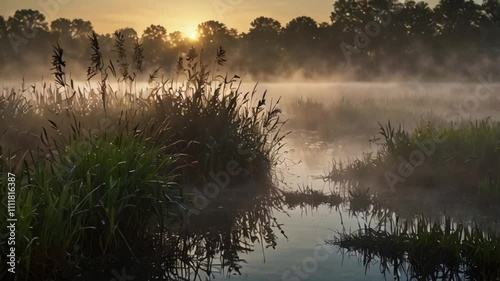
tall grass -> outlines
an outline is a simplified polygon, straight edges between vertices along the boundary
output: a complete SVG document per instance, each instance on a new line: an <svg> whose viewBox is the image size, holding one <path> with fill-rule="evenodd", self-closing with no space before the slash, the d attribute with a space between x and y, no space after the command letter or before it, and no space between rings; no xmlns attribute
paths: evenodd
<svg viewBox="0 0 500 281"><path fill-rule="evenodd" d="M206 181L210 172L217 171L225 171L228 161L236 161L244 172L236 177L235 181L247 180L254 180L260 182L268 181L272 176L273 168L279 159L279 151L284 145L283 139L287 133L282 132L283 121L280 116L279 101L268 101L265 92L261 95L257 94L256 88L251 92L244 93L240 91L241 79L237 76L229 77L220 75L210 70L209 65L204 63L201 55L193 47L184 59L179 59L177 71L178 77L185 77L185 84L180 84L172 80L163 82L159 88L155 90L155 106L156 118L160 120L167 120L175 139L191 141L187 154L193 156L195 164L191 171L195 171L195 181L202 182ZM219 49L213 67L221 67L225 61L225 50Z"/></svg>
<svg viewBox="0 0 500 281"><path fill-rule="evenodd" d="M378 180L384 185L389 184L387 176L391 174L396 190L405 190L410 186L418 186L432 188L438 188L445 185L452 185L460 194L477 198L498 198L499 193L498 186L500 175L500 149L500 122L487 119L472 121L463 121L459 123L437 123L423 122L412 131L405 130L402 126L396 127L392 126L390 122L385 125L380 125L379 149L374 153L365 155L365 157L348 163L337 161L325 178L337 181L352 179L367 179ZM424 157L419 165L411 164L410 159L417 153ZM401 167L413 172L401 176Z"/></svg>
<svg viewBox="0 0 500 281"><path fill-rule="evenodd" d="M83 140L78 138L70 143L57 142L53 151L46 157L41 157L31 151L19 176L17 200L17 231L19 255L18 275L21 279L48 278L71 265L77 265L80 258L107 255L115 249L122 247L130 250L133 256L132 247L146 235L143 226L149 224L152 218L160 223L167 214L165 210L170 198L179 194L173 181L175 156L166 157L163 151L166 147L159 147L139 133L135 134L109 137L97 136ZM2 202L6 202L6 190L2 189L1 194Z"/></svg>
<svg viewBox="0 0 500 281"><path fill-rule="evenodd" d="M54 47L53 59L54 85L33 86L26 90L23 84L20 90L3 91L0 100L3 118L8 119L10 126L0 127L9 133L1 136L0 167L3 172L12 171L18 175L17 216L18 258L18 277L23 280L43 280L64 274L80 265L80 261L100 257L106 257L124 249L133 255L137 245L150 234L147 226L151 225L164 232L165 220L179 212L169 212L181 201L185 201L182 184L207 182L209 174L226 170L228 161L235 160L241 171L230 184L248 182L271 183L284 137L278 102L267 101L265 93L258 99L256 92L242 93L239 89L239 77L228 78L217 73L226 60L224 50L220 47L211 70L194 48L190 50L186 58L179 58L178 74L175 79L158 81L159 69L149 75L151 89L137 90L137 82L142 72L142 46L136 41L131 61L127 60L123 36L115 33L115 44L118 64L103 57L97 38L94 33L89 39L92 52L87 84L78 86L65 72L64 50L58 45ZM6 189L1 188L0 198L5 206L7 200ZM0 250L6 251L5 235L1 236ZM22 146L13 145L27 138L31 140ZM112 79L116 79L120 91L114 89ZM5 229L6 220L1 220L0 226ZM6 263L0 259L3 274ZM91 86L95 78L97 87ZM2 182L7 181L3 173Z"/></svg>

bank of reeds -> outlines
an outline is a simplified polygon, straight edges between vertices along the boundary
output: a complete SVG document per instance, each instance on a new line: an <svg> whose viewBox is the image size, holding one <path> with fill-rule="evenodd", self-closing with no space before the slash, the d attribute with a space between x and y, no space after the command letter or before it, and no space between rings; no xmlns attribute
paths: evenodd
<svg viewBox="0 0 500 281"><path fill-rule="evenodd" d="M500 195L499 183L500 177L500 141L500 122L487 119L472 121L462 121L458 123L439 123L423 122L412 131L405 130L402 126L395 127L389 122L385 125L380 125L378 144L378 150L359 159L348 162L337 161L325 178L334 181L357 180L369 180L376 181L388 190L405 192L409 186L417 186L427 188L451 187L462 196L476 198L481 198L486 200L496 198Z"/></svg>
<svg viewBox="0 0 500 281"><path fill-rule="evenodd" d="M123 48L123 36L115 33L117 61L103 58L95 33L89 38L92 51L87 84L77 85L65 72L64 50L55 45L53 57L55 84L36 86L2 91L0 106L4 122L0 123L0 166L2 174L2 187L7 183L7 172L16 173L17 277L21 280L43 280L71 273L81 261L125 251L133 255L135 247L148 235L148 226L153 225L160 233L165 227L164 220L179 212L166 212L180 203L191 204L183 191L183 184L200 184L210 180L209 174L227 170L230 162L232 171L240 171L231 180L231 184L246 182L272 183L274 168L283 144L282 123L278 102L268 102L264 93L259 99L256 92L246 93L239 91L239 77L221 76L216 69L225 63L225 51L220 48L212 69L193 48L179 60L177 78L169 80L159 79L159 69L149 75L149 89L137 90L137 82L143 71L140 44L136 42L133 54L129 60ZM6 188L1 188L0 195L1 204L6 208L8 195ZM1 253L7 252L7 234L2 234L0 248ZM7 263L1 255L1 278L5 277ZM5 230L7 223L4 216L0 225Z"/></svg>

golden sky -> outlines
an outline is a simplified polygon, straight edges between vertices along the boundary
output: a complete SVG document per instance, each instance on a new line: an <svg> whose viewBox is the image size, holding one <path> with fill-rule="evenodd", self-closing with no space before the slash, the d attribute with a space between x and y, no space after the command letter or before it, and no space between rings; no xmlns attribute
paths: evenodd
<svg viewBox="0 0 500 281"><path fill-rule="evenodd" d="M186 0L182 1L164 0L143 0L139 1L123 0L0 0L0 15L7 17L13 14L15 10L28 8L40 10L46 15L49 22L56 18L81 18L91 21L97 33L109 33L124 27L132 27L141 34L145 27L151 24L159 24L165 26L168 32L180 31L187 35L194 32L198 24L204 21L214 19L222 22L231 28L235 28L242 33L248 31L251 21L259 16L265 16L272 17L280 21L283 25L294 17L301 16L312 16L317 22L329 21L330 14L333 9L333 0L200 0Z"/></svg>

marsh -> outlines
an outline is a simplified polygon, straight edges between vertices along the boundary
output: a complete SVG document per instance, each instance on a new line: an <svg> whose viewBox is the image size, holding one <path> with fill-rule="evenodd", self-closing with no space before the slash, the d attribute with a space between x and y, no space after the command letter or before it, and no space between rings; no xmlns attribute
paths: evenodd
<svg viewBox="0 0 500 281"><path fill-rule="evenodd" d="M0 6L0 156L2 219L0 252L0 279L22 280L362 280L497 280L500 276L500 237L497 223L500 204L500 84L498 79L500 18L498 2L440 1L431 7L427 2L367 1L320 1L306 10L318 17L298 16L281 25L290 12L302 13L297 0L287 4L223 3L230 13L196 24L192 17L206 20L207 14L199 14L208 3L195 1L201 9L179 9L183 3L171 7L177 14L158 14L159 8L146 1L115 11L112 3L55 3L61 14L20 7L30 1L25 0ZM264 6L279 19L258 15ZM78 17L89 7L95 8L87 20ZM150 16L138 16L138 10L150 12ZM174 30L148 21L170 24ZM142 35L133 28L144 28Z"/></svg>

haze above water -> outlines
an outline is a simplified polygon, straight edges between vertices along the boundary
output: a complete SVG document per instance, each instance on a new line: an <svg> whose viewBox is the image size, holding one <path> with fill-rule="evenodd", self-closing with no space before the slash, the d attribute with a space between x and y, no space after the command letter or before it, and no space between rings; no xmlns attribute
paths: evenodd
<svg viewBox="0 0 500 281"><path fill-rule="evenodd" d="M331 238L332 232L348 229L356 230L360 221L362 225L368 221L352 215L348 208L333 209L325 206L314 208L287 210L288 214L278 213L278 221L282 223L289 240L280 237L276 251L265 251L265 260L259 250L242 258L250 263L244 267L246 274L237 278L243 280L386 280L380 272L379 265L374 261L366 271L359 257L353 256L345 256L339 252L335 252L326 260L319 263L317 269L307 273L307 279L301 279L296 275L289 275L288 279L283 278L283 273L302 263L314 254L314 250L326 239ZM295 112L286 110L288 105L298 99L310 98L327 106L332 103L337 103L343 99L358 104L378 102L381 112L395 104L403 109L424 112L432 111L439 116L445 116L458 106L466 106L469 110L464 110L464 118L480 118L490 116L495 119L500 118L499 107L492 108L489 99L475 99L478 88L481 93L486 93L485 87L490 87L491 96L498 101L500 84L446 83L291 83L260 83L257 89L268 91L268 97L275 99L281 96L287 116L293 116ZM332 159L352 159L362 156L362 152L372 151L375 147L369 143L370 132L360 131L358 136L352 135L331 141L322 139L316 132L306 131L294 131L288 139L286 149L290 158L297 165L287 165L280 168L286 171L284 180L291 189L296 190L305 185L328 192L336 187L315 177L325 175L332 164ZM443 214L446 210L438 205L428 207L438 216ZM377 129L377 121L383 123L387 121L369 118L375 112L366 112L367 117ZM393 116L413 123L412 116L404 116L404 111L402 116ZM253 85L245 84L244 89L250 89ZM350 126L348 119L344 126ZM316 112L309 112L311 117ZM389 274L386 279L393 279ZM423 99L431 101L426 103Z"/></svg>
<svg viewBox="0 0 500 281"><path fill-rule="evenodd" d="M258 97L267 90L266 102L279 100L284 114L289 120L284 129L293 131L285 140L283 161L278 166L281 187L295 192L306 187L327 192L340 190L338 186L318 178L325 175L331 167L333 159L354 159L362 157L363 153L374 151L377 147L368 141L378 132L379 126L377 122L384 123L390 118L410 129L423 120L436 121L447 121L458 112L463 119L489 118L499 119L500 99L498 83L397 83L369 82L305 83L259 83L256 88ZM321 205L274 209L274 216L286 235L277 234L277 244L275 249L265 247L257 242L244 246L252 251L238 251L241 275L228 272L226 267L213 264L209 278L205 273L198 275L196 280L224 280L231 274L231 279L244 280L385 280L375 260L370 267L366 269L359 257L346 255L324 241L333 238L336 233L343 230L354 230L371 220L369 211L354 213L348 205L333 207ZM324 260L313 262L309 270L303 270L318 249L328 256ZM440 217L446 210L441 206L429 206L430 213ZM242 83L241 91L252 91L256 83ZM476 215L475 210L465 210L463 216L468 217ZM338 118L322 115L334 111L339 111ZM138 88L147 88L147 84L138 84ZM306 273L296 273L297 268ZM320 104L323 111L318 111ZM220 257L223 264L225 258Z"/></svg>
<svg viewBox="0 0 500 281"><path fill-rule="evenodd" d="M338 186L318 178L325 175L331 167L333 159L352 159L361 158L363 153L374 151L377 147L368 141L378 130L378 122L385 123L387 119L376 119L388 112L391 119L399 120L410 128L421 121L420 116L427 116L432 111L432 117L447 120L458 108L462 108L461 114L464 119L484 118L490 116L494 119L500 118L497 106L500 102L500 84L462 83L366 83L361 82L347 83L260 83L257 87L257 95L267 91L267 101L281 99L283 111L291 123L284 127L293 131L285 140L286 160L278 166L281 179L281 187L294 191L302 190L307 187L327 193L333 190L340 190ZM353 231L364 225L377 220L370 216L370 211L356 213L349 206L331 207L321 205L313 207L306 205L302 207L286 208L282 211L275 209L275 216L287 236L278 234L276 249L265 248L257 242L251 247L253 251L239 256L242 261L241 275L229 272L223 267L214 266L211 280L224 280L231 274L231 279L242 280L386 280L393 278L391 272L385 278L376 260L370 262L371 266L365 268L361 256L347 255L325 242L342 230ZM356 114L336 125L324 116L315 117L315 111L298 112L294 105L297 101L309 99L322 104L327 108L332 105L347 102L352 110L361 110L359 114L365 116L367 120L358 120ZM299 116L303 119L312 119L323 123L324 127L341 127L358 126L358 122L367 122L373 131L362 129L342 135L325 138L321 132L301 127L294 120ZM426 215L441 216L447 212L445 205L441 203L432 206L426 205ZM475 210L455 210L457 217L480 217ZM320 251L328 257L324 260L310 263L316 251ZM250 92L256 84L244 83L240 89ZM411 278L403 275L400 280L406 280ZM414 209L414 215L421 211ZM485 221L495 221L494 217Z"/></svg>

